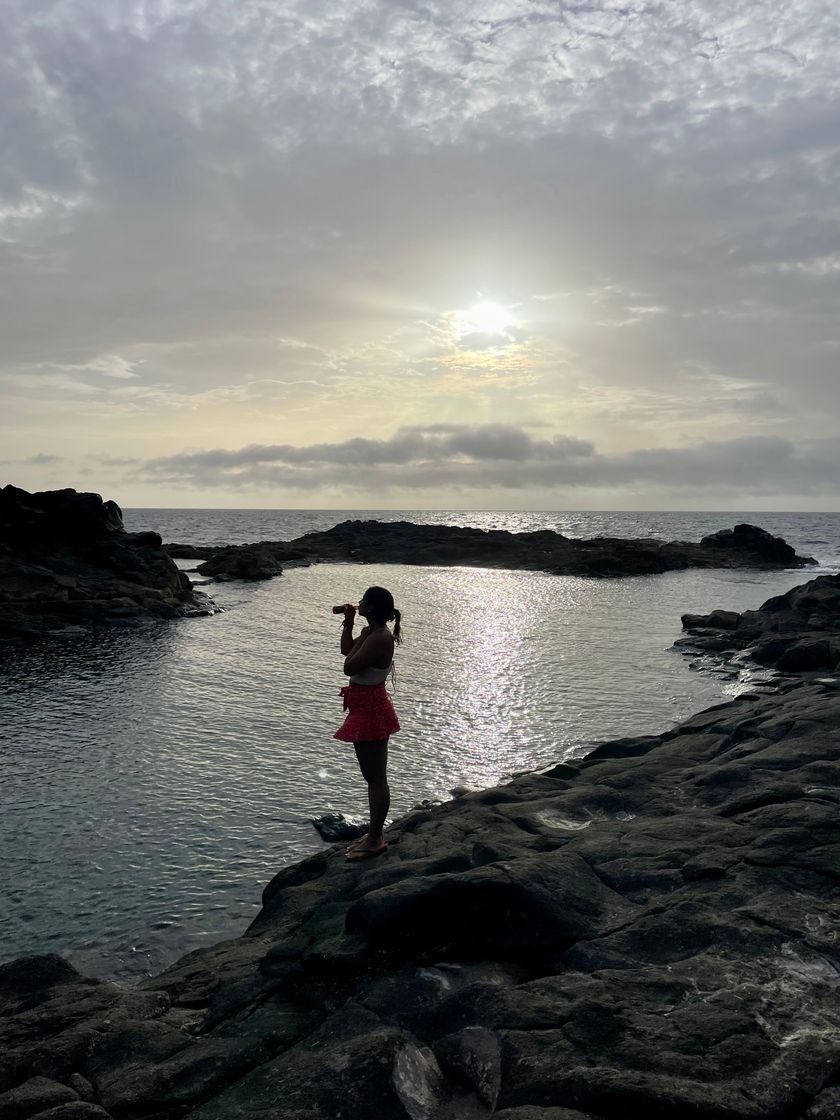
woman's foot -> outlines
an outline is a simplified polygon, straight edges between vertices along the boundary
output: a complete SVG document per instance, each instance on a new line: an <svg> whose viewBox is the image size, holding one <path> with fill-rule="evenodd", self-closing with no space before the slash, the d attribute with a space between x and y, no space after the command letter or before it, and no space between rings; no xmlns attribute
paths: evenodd
<svg viewBox="0 0 840 1120"><path fill-rule="evenodd" d="M367 834L354 844L350 846L346 850L346 858L351 861L359 861L375 857L383 853L387 850L388 846L383 837L373 838Z"/></svg>

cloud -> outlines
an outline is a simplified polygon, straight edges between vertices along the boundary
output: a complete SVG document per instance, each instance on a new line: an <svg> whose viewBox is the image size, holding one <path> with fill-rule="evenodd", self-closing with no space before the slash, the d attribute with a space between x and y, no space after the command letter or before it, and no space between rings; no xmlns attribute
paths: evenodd
<svg viewBox="0 0 840 1120"><path fill-rule="evenodd" d="M287 456L204 464L206 485L228 487L232 471L294 487L343 463L373 472L390 463L396 478L480 476L480 464L511 463L511 477L618 462L634 446L699 446L706 432L731 449L737 436L785 439L801 453L840 425L837 307L840 291L838 12L822 0L696 0L680 6L607 0L458 0L445 6L373 0L331 7L304 0L193 0L179 5L68 0L61 4L6 3L0 91L4 158L0 173L1 391L14 455L57 444L70 461L88 451L175 464L184 444L272 448L281 429ZM434 426L473 417L515 427L537 411L550 430L568 430L600 451L564 459L509 431L435 443ZM504 333L451 338L452 317L480 299L512 309L518 323ZM343 442L341 432L369 432L372 407L401 439ZM325 449L320 466L293 457L316 441ZM641 460L620 462L643 486L646 466Z"/></svg>
<svg viewBox="0 0 840 1120"><path fill-rule="evenodd" d="M204 470L230 472L240 477L243 471L262 469L265 464L282 463L304 468L329 464L345 466L371 466L455 461L463 456L472 461L523 462L532 459L555 461L592 454L593 448L588 442L560 437L550 441L534 439L521 429L510 425L495 424L473 427L451 424L426 427L413 426L400 429L388 440L356 438L333 444L316 444L300 447L285 445L248 446L235 451L220 449L183 453L158 459L145 464L145 470L168 477L174 472L194 476Z"/></svg>
<svg viewBox="0 0 840 1120"><path fill-rule="evenodd" d="M62 457L46 453L38 453L25 458L15 459L6 459L0 460L1 464L8 465L45 466L57 464L64 461Z"/></svg>
<svg viewBox="0 0 840 1120"><path fill-rule="evenodd" d="M797 444L784 438L754 437L722 441L703 441L688 446L636 450L622 454L601 453L586 441L559 435L550 440L534 439L519 427L500 425L435 425L433 429L405 428L386 440L354 439L334 444L251 446L238 449L189 452L136 464L140 477L163 485L176 481L199 488L308 490L333 487L347 493L390 493L444 487L459 489L588 488L628 489L642 485L701 493L705 491L819 493L833 490L840 467L840 439L811 440Z"/></svg>

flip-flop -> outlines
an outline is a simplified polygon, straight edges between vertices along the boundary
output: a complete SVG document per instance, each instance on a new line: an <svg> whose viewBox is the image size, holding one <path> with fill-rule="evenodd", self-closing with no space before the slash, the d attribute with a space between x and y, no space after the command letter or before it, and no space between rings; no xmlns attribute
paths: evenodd
<svg viewBox="0 0 840 1120"><path fill-rule="evenodd" d="M348 861L357 862L373 858L384 853L388 848L388 843L383 841L383 844L375 848L363 848L351 849L345 853L345 857Z"/></svg>

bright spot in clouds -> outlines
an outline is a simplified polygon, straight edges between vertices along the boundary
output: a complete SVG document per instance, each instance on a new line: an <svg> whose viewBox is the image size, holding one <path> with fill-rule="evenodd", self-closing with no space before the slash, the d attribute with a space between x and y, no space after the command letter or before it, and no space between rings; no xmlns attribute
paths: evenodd
<svg viewBox="0 0 840 1120"><path fill-rule="evenodd" d="M514 318L506 308L492 301L483 301L468 309L456 312L453 321L456 336L460 338L474 334L505 335L516 322Z"/></svg>

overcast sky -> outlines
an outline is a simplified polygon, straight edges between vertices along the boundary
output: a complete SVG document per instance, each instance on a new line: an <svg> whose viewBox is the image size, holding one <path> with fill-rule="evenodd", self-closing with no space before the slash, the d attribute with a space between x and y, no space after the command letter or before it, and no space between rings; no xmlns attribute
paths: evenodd
<svg viewBox="0 0 840 1120"><path fill-rule="evenodd" d="M0 68L0 377L3 480L32 488L95 489L125 506L420 508L838 509L840 472L840 9L834 0L573 0L0 0L3 40Z"/></svg>

